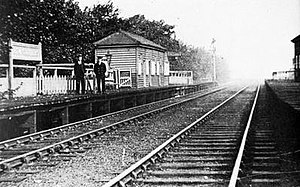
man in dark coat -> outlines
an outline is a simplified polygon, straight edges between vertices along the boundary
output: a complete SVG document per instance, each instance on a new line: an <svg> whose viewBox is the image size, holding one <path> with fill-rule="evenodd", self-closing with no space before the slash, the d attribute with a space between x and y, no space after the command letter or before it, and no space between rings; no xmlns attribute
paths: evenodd
<svg viewBox="0 0 300 187"><path fill-rule="evenodd" d="M94 67L94 73L96 74L97 84L98 93L101 93L102 90L102 93L105 93L105 81L106 65L103 63L102 58L103 57L99 57L98 56L97 61ZM101 85L102 89L100 89L100 83L101 81Z"/></svg>
<svg viewBox="0 0 300 187"><path fill-rule="evenodd" d="M78 57L78 61L75 61L74 70L76 82L76 94L79 94L80 86L81 84L81 93L84 94L85 92L85 82L84 78L85 72L85 66L82 61L82 57L80 54Z"/></svg>

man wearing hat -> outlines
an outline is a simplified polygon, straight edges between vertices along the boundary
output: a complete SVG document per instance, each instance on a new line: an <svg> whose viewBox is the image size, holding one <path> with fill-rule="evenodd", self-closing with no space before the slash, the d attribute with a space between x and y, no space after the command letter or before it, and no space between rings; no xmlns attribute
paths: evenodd
<svg viewBox="0 0 300 187"><path fill-rule="evenodd" d="M102 93L105 93L105 75L107 68L106 70L106 66L104 62L103 61L103 57L97 57L97 61L94 67L94 72L96 75L97 83L97 87L98 93L101 93L102 90ZM101 88L100 90L100 86L101 84Z"/></svg>
<svg viewBox="0 0 300 187"><path fill-rule="evenodd" d="M75 77L76 81L76 94L79 94L80 87L81 85L81 94L84 94L85 92L85 82L84 78L85 72L85 66L82 61L82 56L80 53L77 58L79 59L75 61L74 70Z"/></svg>

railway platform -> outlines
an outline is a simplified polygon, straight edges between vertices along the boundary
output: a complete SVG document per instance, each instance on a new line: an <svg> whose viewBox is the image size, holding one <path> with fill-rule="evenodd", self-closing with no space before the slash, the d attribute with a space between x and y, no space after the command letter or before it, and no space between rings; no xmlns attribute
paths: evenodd
<svg viewBox="0 0 300 187"><path fill-rule="evenodd" d="M279 99L283 102L291 106L295 110L300 112L300 82L284 81L266 81L266 84L272 91L276 96Z"/></svg>
<svg viewBox="0 0 300 187"><path fill-rule="evenodd" d="M187 94L213 87L217 83L209 82L199 84L182 86L150 87L149 88L135 89L109 90L106 94L96 94L74 95L70 94L42 96L23 98L18 98L14 100L8 100L0 101L0 141L15 137L24 135L47 129L82 120L105 114L121 110L128 108L145 104L169 98Z"/></svg>

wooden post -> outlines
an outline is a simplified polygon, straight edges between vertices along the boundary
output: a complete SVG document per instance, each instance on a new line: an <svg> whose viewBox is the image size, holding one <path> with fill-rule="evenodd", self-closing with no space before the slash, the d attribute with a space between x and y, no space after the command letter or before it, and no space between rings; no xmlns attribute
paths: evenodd
<svg viewBox="0 0 300 187"><path fill-rule="evenodd" d="M93 83L93 88L92 92L95 93L97 93L96 86L96 78L94 74L92 75L93 81L92 79Z"/></svg>
<svg viewBox="0 0 300 187"><path fill-rule="evenodd" d="M30 131L30 133L34 133L37 132L37 112L38 111L34 110L33 121L33 126L31 126Z"/></svg>
<svg viewBox="0 0 300 187"><path fill-rule="evenodd" d="M110 113L111 111L111 99L107 99L107 112L105 113Z"/></svg>
<svg viewBox="0 0 300 187"><path fill-rule="evenodd" d="M54 69L54 77L57 77L57 69Z"/></svg>
<svg viewBox="0 0 300 187"><path fill-rule="evenodd" d="M42 63L43 65L42 54L42 44L40 41L38 44L41 57L40 59L40 63L39 63L40 65L37 70L38 71L37 75L38 73L38 82L40 87L41 88L37 91L42 94L42 87L41 89L42 84L43 72L43 68Z"/></svg>
<svg viewBox="0 0 300 187"><path fill-rule="evenodd" d="M11 51L12 45L12 39L9 39L9 60L8 75L8 87L9 95L9 99L13 98L13 95L11 89L12 91L13 83L13 74L14 76L13 69L13 64L12 49Z"/></svg>
<svg viewBox="0 0 300 187"><path fill-rule="evenodd" d="M62 120L62 124L68 124L69 122L69 106L66 106L63 110L61 114Z"/></svg>
<svg viewBox="0 0 300 187"><path fill-rule="evenodd" d="M38 92L38 83L36 73L37 75L36 71L37 73L37 68L34 68L33 71L33 76L34 82L36 86L35 97Z"/></svg>
<svg viewBox="0 0 300 187"><path fill-rule="evenodd" d="M88 114L89 118L92 118L93 116L93 102L90 102L88 105L89 109Z"/></svg>

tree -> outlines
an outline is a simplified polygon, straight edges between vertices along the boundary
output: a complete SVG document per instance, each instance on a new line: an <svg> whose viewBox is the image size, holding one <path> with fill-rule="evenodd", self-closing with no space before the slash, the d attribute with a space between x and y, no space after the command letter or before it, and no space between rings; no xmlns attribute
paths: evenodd
<svg viewBox="0 0 300 187"><path fill-rule="evenodd" d="M95 5L91 8L85 8L82 12L77 3L72 0L2 0L0 4L0 63L8 63L8 41L11 37L14 41L29 43L35 43L42 42L43 48L43 63L74 62L77 53L82 53L84 62L94 62L94 49L93 42L103 38L121 29L139 35L152 41L164 47L169 51L180 53L182 57L171 66L177 70L193 70L196 80L208 79L212 74L212 54L204 49L186 45L175 39L175 26L167 24L162 20L158 21L152 21L148 20L142 15L138 15L125 19L119 18L118 8L117 10L111 1L106 4L99 4ZM222 64L224 61L218 60L216 65ZM217 71L224 71L219 68ZM217 73L217 77L221 75Z"/></svg>
<svg viewBox="0 0 300 187"><path fill-rule="evenodd" d="M3 25L1 33L1 49L6 48L6 50L2 51L1 52L2 61L7 61L3 56L7 56L7 44L9 38L19 42L34 43L42 42L43 46L43 61L47 63L59 61L69 61L69 58L73 51L77 49L79 45L78 38L79 40L77 29L81 22L81 11L78 5L71 0L67 1L61 0L46 0L42 1L36 0L4 0L4 1L1 7L1 25Z"/></svg>
<svg viewBox="0 0 300 187"><path fill-rule="evenodd" d="M118 9L114 9L113 3L109 2L108 4L100 5L102 4L95 5L91 8L86 8L83 12L84 17L83 19L81 31L83 36L81 44L84 48L85 61L92 62L94 61L94 49L93 42L94 42L103 38L119 30L120 29L122 24L123 24L123 19L119 18Z"/></svg>
<svg viewBox="0 0 300 187"><path fill-rule="evenodd" d="M79 8L78 4L71 0L4 0L0 6L0 23L1 27L0 38L0 56L1 61L7 63L8 59L8 49L7 45L9 38L19 42L34 43L42 42L43 46L43 60L45 63L66 62L72 62L76 56L77 53L82 53L85 61L91 62L94 55L93 54L93 42L119 29L119 24L123 21L118 16L118 10L114 8L112 2L105 5L97 5L90 9L87 8L83 11Z"/></svg>
<svg viewBox="0 0 300 187"><path fill-rule="evenodd" d="M192 70L194 73L194 80L196 81L211 80L212 74L212 54L204 49L205 48L198 48L191 46L187 46L182 43L180 44L180 48L179 50L181 54L181 58L179 58L177 68L179 68L175 70Z"/></svg>
<svg viewBox="0 0 300 187"><path fill-rule="evenodd" d="M150 21L145 18L144 15L136 15L134 16L124 20L124 22L121 28L129 32L134 33L143 37L166 48L171 51L177 51L179 46L179 45L178 41L172 38L172 35L176 34L175 33L174 28L176 27L171 25L166 24L163 20L157 21Z"/></svg>

